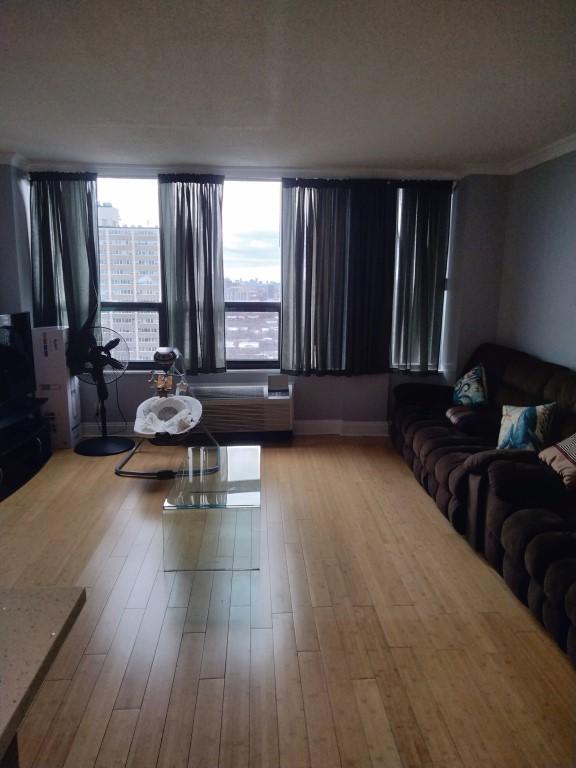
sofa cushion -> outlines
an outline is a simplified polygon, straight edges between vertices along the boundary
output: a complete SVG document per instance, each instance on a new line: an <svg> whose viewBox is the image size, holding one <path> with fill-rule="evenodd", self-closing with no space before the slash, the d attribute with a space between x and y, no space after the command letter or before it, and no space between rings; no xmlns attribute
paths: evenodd
<svg viewBox="0 0 576 768"><path fill-rule="evenodd" d="M492 464L497 461L505 461L517 463L527 463L535 465L539 464L538 455L533 451L515 451L509 450L487 449L469 457L466 461L468 471L472 474L479 475L485 475Z"/></svg>
<svg viewBox="0 0 576 768"><path fill-rule="evenodd" d="M566 500L566 492L560 477L540 463L524 463L509 461L495 461L489 466L488 476L491 489L494 495L502 501L514 505L518 508L539 507L546 508L563 506Z"/></svg>
<svg viewBox="0 0 576 768"><path fill-rule="evenodd" d="M560 531L565 530L565 521L561 516L547 509L531 509L522 509L509 516L503 524L501 536L501 541L509 561L523 566L526 547L535 536L546 531Z"/></svg>
<svg viewBox="0 0 576 768"><path fill-rule="evenodd" d="M485 437L491 445L495 445L497 441L501 419L501 409L497 407L488 405L474 407L470 406L454 406L448 409L446 413L446 418L460 430L471 435L477 435Z"/></svg>
<svg viewBox="0 0 576 768"><path fill-rule="evenodd" d="M444 418L442 419L422 419L416 420L407 425L403 431L405 442L409 444L412 447L416 435L422 430L430 428L442 427L444 429L450 427L449 422Z"/></svg>
<svg viewBox="0 0 576 768"><path fill-rule="evenodd" d="M564 604L564 608L567 615L572 624L576 627L576 583L573 583L569 588L566 594ZM575 651L576 649L576 641L575 643Z"/></svg>
<svg viewBox="0 0 576 768"><path fill-rule="evenodd" d="M565 558L576 558L576 533L564 531L550 531L537 535L528 545L525 552L525 565L526 569L537 583L542 585L548 569L552 563Z"/></svg>
<svg viewBox="0 0 576 768"><path fill-rule="evenodd" d="M397 385L394 389L395 402L399 404L414 403L425 407L432 408L436 407L445 410L452 398L452 388L446 385L429 384L419 383L403 383Z"/></svg>
<svg viewBox="0 0 576 768"><path fill-rule="evenodd" d="M548 600L555 605L563 605L566 593L572 584L576 582L576 557L558 560L551 564L546 573L544 580L543 589Z"/></svg>
<svg viewBox="0 0 576 768"><path fill-rule="evenodd" d="M426 425L416 431L413 438L412 445L414 451L421 459L425 459L428 454L437 445L434 441L447 439L452 441L456 438L465 437L446 422L444 425L433 424Z"/></svg>
<svg viewBox="0 0 576 768"><path fill-rule="evenodd" d="M502 385L534 397L542 396L548 381L559 371L559 366L553 363L544 362L526 353L516 351L511 357L505 369L502 381Z"/></svg>

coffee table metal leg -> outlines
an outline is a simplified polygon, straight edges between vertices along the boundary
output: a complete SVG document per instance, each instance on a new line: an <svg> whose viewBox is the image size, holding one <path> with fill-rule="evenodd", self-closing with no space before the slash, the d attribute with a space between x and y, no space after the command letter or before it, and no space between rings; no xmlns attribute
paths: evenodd
<svg viewBox="0 0 576 768"><path fill-rule="evenodd" d="M19 768L20 764L19 761L18 750L17 735L15 735L7 751L4 756L0 761L0 768Z"/></svg>

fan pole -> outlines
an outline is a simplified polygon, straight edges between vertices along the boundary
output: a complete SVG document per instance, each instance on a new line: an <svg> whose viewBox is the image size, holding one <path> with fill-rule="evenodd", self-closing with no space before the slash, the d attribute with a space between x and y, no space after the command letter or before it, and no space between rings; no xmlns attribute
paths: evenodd
<svg viewBox="0 0 576 768"><path fill-rule="evenodd" d="M114 338L103 344L102 333L108 329L97 328L92 330L91 343L84 364L87 368L86 373L91 375L92 383L96 385L100 411L101 436L82 440L75 448L76 453L88 456L108 456L132 450L135 445L134 440L124 437L108 436L107 419L105 403L108 397L108 391L104 370L108 365L115 370L118 377L118 371L124 372L127 363L120 363L112 357L111 350L115 349L121 341L121 337ZM115 333L109 330L110 335Z"/></svg>
<svg viewBox="0 0 576 768"><path fill-rule="evenodd" d="M102 437L106 438L108 437L107 424L106 410L105 405L105 401L101 399L100 404L100 413L101 429L101 433Z"/></svg>

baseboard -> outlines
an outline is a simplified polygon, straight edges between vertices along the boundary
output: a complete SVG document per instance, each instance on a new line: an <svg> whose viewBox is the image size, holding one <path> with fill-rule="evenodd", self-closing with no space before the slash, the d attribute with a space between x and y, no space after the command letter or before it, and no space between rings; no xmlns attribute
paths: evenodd
<svg viewBox="0 0 576 768"><path fill-rule="evenodd" d="M334 420L296 420L294 424L294 433L297 435L327 435L332 434L346 436L389 436L388 421L349 421L338 419Z"/></svg>

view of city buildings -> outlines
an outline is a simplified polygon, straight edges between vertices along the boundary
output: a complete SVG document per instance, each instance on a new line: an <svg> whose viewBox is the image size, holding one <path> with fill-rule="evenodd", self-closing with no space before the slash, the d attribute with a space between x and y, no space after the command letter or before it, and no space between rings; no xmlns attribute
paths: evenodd
<svg viewBox="0 0 576 768"><path fill-rule="evenodd" d="M119 209L107 202L98 202L101 299L103 303L158 303L162 302L161 285L159 229L153 226L123 226ZM225 333L226 355L228 361L274 361L278 359L279 313L276 309L250 312L230 309L226 311ZM139 309L133 311L106 309L101 313L101 324L114 329L124 337L128 345L132 361L151 361L153 353L160 343L158 311ZM262 281L255 278L245 280L225 278L225 302L280 302L280 282Z"/></svg>
<svg viewBox="0 0 576 768"><path fill-rule="evenodd" d="M241 311L227 308L225 319L225 332L226 356L228 361L255 361L262 362L278 360L279 314L278 310L266 311ZM233 280L225 278L225 302L280 302L280 282L263 282L256 279L248 280Z"/></svg>
<svg viewBox="0 0 576 768"><path fill-rule="evenodd" d="M155 227L121 226L119 211L109 203L98 203L101 302L161 302L161 293L159 230ZM159 313L154 311L103 311L101 315L102 325L112 328L122 335L128 344L131 359L136 361L151 360L154 351L159 345Z"/></svg>

